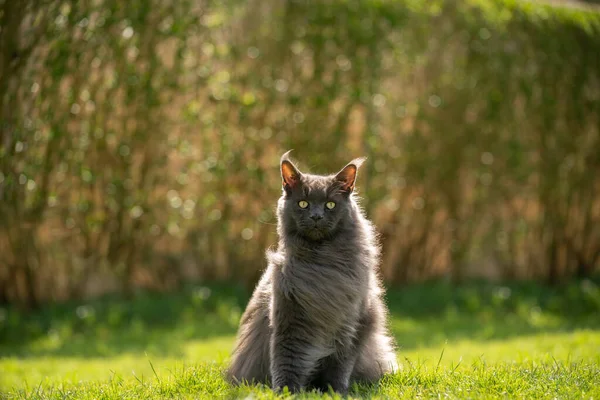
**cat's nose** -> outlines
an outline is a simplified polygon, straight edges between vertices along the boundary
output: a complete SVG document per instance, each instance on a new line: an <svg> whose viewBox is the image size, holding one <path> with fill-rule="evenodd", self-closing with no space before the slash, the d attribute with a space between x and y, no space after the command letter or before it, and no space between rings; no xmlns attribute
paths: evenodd
<svg viewBox="0 0 600 400"><path fill-rule="evenodd" d="M323 216L319 214L314 214L309 217L316 222L317 221L323 218Z"/></svg>

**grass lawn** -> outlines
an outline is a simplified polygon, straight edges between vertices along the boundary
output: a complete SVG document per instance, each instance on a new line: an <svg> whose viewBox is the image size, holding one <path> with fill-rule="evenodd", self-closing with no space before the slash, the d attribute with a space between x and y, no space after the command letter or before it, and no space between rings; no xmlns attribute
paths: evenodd
<svg viewBox="0 0 600 400"><path fill-rule="evenodd" d="M402 371L373 386L353 387L351 397L407 398L428 397L481 398L600 398L600 289L596 282L582 280L555 289L528 283L504 285L473 283L455 287L439 282L389 290L387 297L391 312L391 327L398 343ZM224 286L191 287L174 294L139 293L131 300L104 298L81 304L55 305L25 316L12 309L0 309L0 398L204 398L227 397L276 398L269 388L229 386L221 376L233 344L238 321L250 293L240 288ZM300 398L322 397L320 393L305 393ZM326 397L340 397L330 393Z"/></svg>

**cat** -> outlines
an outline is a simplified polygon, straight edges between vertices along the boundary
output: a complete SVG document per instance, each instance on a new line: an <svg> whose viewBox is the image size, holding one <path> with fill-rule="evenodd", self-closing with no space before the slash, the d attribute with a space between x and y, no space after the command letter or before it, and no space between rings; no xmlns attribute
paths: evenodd
<svg viewBox="0 0 600 400"><path fill-rule="evenodd" d="M395 372L398 368L393 341L387 330L387 309L382 299L383 291L377 275L379 251L375 230L358 205L354 190L358 169L365 159L354 159L337 174L326 176L303 173L291 162L288 151L281 158L280 165L283 187L277 208L279 242L276 251L267 251L268 266L261 278L241 319L237 341L226 377L233 383L257 383L270 384L276 391L286 387L293 393L304 389L333 390L346 395L352 382L374 382L387 373Z"/></svg>

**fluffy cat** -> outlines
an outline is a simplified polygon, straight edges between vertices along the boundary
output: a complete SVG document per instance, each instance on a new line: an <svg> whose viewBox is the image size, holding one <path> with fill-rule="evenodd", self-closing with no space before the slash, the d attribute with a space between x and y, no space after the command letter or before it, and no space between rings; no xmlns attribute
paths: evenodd
<svg viewBox="0 0 600 400"><path fill-rule="evenodd" d="M377 381L383 374L398 370L393 342L386 329L387 310L382 300L383 291L377 276L379 250L374 229L357 204L353 192L358 169L364 159L353 160L335 175L325 176L301 173L290 160L288 152L282 156L280 165L283 182L283 192L277 208L279 244L276 251L267 251L268 266L256 288L240 322L237 342L227 374L230 382L269 383L277 390L287 386L291 392L315 388L326 392L329 386L339 393L347 393L352 381Z"/></svg>

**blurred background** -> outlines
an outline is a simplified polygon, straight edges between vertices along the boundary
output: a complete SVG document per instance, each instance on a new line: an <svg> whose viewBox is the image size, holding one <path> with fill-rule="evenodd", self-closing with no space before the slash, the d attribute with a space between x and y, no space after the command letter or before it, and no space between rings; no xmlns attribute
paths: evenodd
<svg viewBox="0 0 600 400"><path fill-rule="evenodd" d="M493 281L522 280L555 283L594 276L600 266L600 14L594 2L530 2L479 0L326 1L74 0L0 0L0 303L32 309L46 303L116 294L132 295L141 289L171 291L191 282L233 281L251 289L265 266L264 250L276 243L274 208L281 189L278 160L290 148L301 169L317 173L334 173L354 157L368 156L357 182L364 207L381 234L383 247L382 276L390 286L443 278L453 283L482 278Z"/></svg>

